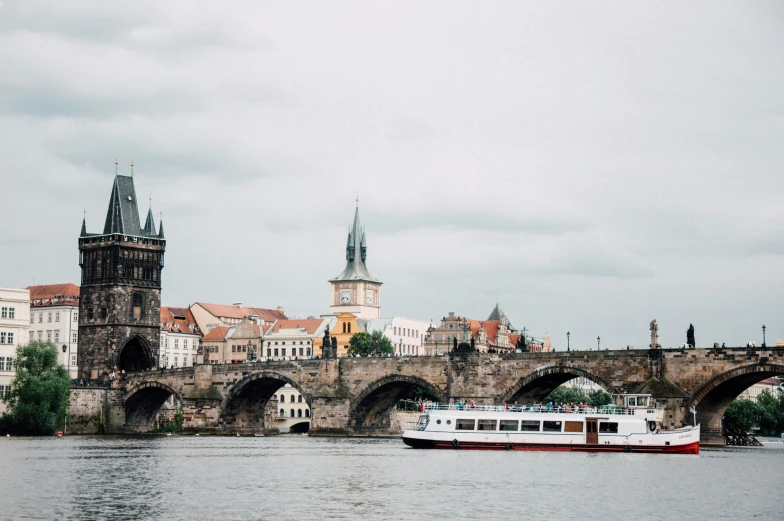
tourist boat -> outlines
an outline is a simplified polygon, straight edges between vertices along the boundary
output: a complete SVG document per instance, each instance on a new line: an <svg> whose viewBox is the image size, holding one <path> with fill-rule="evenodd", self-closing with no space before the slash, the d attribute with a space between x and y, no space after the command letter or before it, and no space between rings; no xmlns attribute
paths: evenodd
<svg viewBox="0 0 784 521"><path fill-rule="evenodd" d="M404 431L403 443L414 448L502 450L536 450L699 454L700 425L672 430L662 430L664 410L654 407L650 395L642 394L621 395L623 406L610 405L597 408L577 407L548 408L540 406L442 404L437 403L425 404L414 429Z"/></svg>

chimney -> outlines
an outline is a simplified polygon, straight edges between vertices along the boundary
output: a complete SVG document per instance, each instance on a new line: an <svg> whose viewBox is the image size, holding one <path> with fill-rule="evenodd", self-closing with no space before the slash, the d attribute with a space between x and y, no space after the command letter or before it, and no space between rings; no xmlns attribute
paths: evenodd
<svg viewBox="0 0 784 521"><path fill-rule="evenodd" d="M285 316L284 308L280 306L279 305L276 309L280 314Z"/></svg>
<svg viewBox="0 0 784 521"><path fill-rule="evenodd" d="M236 302L231 305L235 306L239 308L242 308L242 302Z"/></svg>

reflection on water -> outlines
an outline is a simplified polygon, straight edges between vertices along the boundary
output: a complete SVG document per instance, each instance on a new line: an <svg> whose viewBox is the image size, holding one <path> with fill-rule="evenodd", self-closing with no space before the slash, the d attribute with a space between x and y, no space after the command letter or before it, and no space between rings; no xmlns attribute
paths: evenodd
<svg viewBox="0 0 784 521"><path fill-rule="evenodd" d="M392 439L328 439L294 435L274 437L79 437L0 440L0 519L37 519L100 520L153 519L180 520L205 519L251 520L338 519L388 520L401 519L595 519L605 521L616 519L781 519L784 496L781 485L784 468L784 443L758 448L733 448L703 451L699 456L530 452L415 451Z"/></svg>

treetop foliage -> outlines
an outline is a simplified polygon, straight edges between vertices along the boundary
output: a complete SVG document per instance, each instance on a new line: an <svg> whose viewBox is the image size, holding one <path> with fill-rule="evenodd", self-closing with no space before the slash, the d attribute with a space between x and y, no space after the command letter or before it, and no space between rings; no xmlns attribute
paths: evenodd
<svg viewBox="0 0 784 521"><path fill-rule="evenodd" d="M348 355L359 355L363 356L372 355L392 354L394 349L390 341L382 332L377 330L370 334L366 332L359 332L354 334L349 341Z"/></svg>
<svg viewBox="0 0 784 521"><path fill-rule="evenodd" d="M64 422L70 399L71 385L67 370L57 363L57 347L49 342L34 342L18 348L15 363L15 378L11 385L10 397L4 399L9 406L9 411L0 418L0 430L24 435L52 435Z"/></svg>

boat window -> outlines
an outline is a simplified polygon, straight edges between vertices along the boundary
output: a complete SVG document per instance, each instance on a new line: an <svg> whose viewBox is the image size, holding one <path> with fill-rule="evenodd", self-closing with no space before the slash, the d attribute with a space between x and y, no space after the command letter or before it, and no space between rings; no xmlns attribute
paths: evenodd
<svg viewBox="0 0 784 521"><path fill-rule="evenodd" d="M618 433L618 422L600 422L599 427L599 433Z"/></svg>
<svg viewBox="0 0 784 521"><path fill-rule="evenodd" d="M500 420L500 426L499 430L504 431L519 431L518 424L518 420Z"/></svg>
<svg viewBox="0 0 784 521"><path fill-rule="evenodd" d="M488 430L492 431L496 430L496 425L497 421L495 420L480 419L478 422L478 429L476 430L484 431Z"/></svg>
<svg viewBox="0 0 784 521"><path fill-rule="evenodd" d="M628 397L627 398L627 405L631 407L636 406L636 397L632 396Z"/></svg>
<svg viewBox="0 0 784 521"><path fill-rule="evenodd" d="M521 431L534 431L538 432L540 429L540 422L531 420L522 420L520 428Z"/></svg>
<svg viewBox="0 0 784 521"><path fill-rule="evenodd" d="M638 406L640 406L644 407L648 405L648 397L638 397Z"/></svg>
<svg viewBox="0 0 784 521"><path fill-rule="evenodd" d="M440 425L441 424L441 420L440 419L435 422Z"/></svg>
<svg viewBox="0 0 784 521"><path fill-rule="evenodd" d="M449 425L451 425L451 420L446 420L446 424Z"/></svg>
<svg viewBox="0 0 784 521"><path fill-rule="evenodd" d="M562 428L562 421L543 421L543 432L561 432Z"/></svg>
<svg viewBox="0 0 784 521"><path fill-rule="evenodd" d="M581 433L583 432L583 422L577 421L566 421L565 423L564 432L568 432Z"/></svg>
<svg viewBox="0 0 784 521"><path fill-rule="evenodd" d="M457 419L455 429L458 430L475 430L475 420L471 419Z"/></svg>

